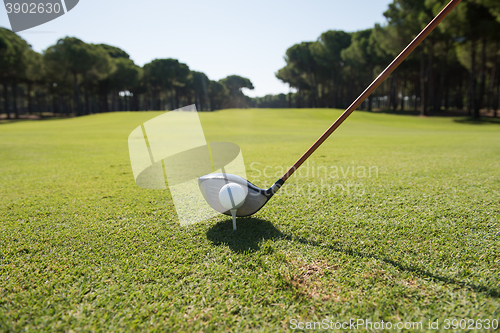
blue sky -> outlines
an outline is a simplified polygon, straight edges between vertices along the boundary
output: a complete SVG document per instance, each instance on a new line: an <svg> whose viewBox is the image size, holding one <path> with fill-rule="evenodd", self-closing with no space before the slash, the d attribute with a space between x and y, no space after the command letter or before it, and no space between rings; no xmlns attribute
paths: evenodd
<svg viewBox="0 0 500 333"><path fill-rule="evenodd" d="M124 0L81 0L75 8L63 16L45 24L19 33L36 51L41 52L64 36L74 36L90 43L105 43L123 48L139 66L157 58L175 58L189 66L192 70L203 71L214 81L232 74L248 77L254 84L256 90L244 92L251 97L288 92L288 87L275 78L274 73L286 64L283 57L288 47L299 42L316 40L321 33L328 30L354 31L371 27L376 23L385 23L383 14L391 0L332 0L328 1L264 0L243 1L231 0L193 0L169 1L147 0L138 1ZM5 8L0 13L0 26L11 28Z"/></svg>

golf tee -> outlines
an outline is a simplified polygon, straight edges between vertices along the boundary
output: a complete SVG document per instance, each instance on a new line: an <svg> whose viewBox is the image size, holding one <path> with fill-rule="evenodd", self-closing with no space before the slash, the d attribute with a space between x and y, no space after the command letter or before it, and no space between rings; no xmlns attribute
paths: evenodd
<svg viewBox="0 0 500 333"><path fill-rule="evenodd" d="M234 209L231 209L233 210L230 210L232 216L233 222L233 230L234 230L238 229L236 227L236 211L238 210Z"/></svg>

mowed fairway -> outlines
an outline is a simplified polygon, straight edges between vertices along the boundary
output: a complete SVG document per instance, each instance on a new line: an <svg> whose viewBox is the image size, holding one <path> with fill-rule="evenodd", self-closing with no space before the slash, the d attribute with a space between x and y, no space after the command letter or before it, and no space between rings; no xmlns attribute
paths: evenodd
<svg viewBox="0 0 500 333"><path fill-rule="evenodd" d="M471 124L452 118L424 118L355 112L287 183L282 191L252 218L238 218L238 230L233 232L231 219L223 215L190 227L180 227L167 191L141 189L135 185L129 160L127 142L128 134L137 126L162 112L128 112L93 115L79 118L0 124L0 331L149 331L261 331L288 330L291 321L346 321L359 319L389 322L422 322L425 331L429 320L439 320L441 331L447 318L500 319L500 124ZM245 109L200 114L208 141L230 141L241 145L249 180L261 187L269 187L340 114L340 110L285 110Z"/></svg>

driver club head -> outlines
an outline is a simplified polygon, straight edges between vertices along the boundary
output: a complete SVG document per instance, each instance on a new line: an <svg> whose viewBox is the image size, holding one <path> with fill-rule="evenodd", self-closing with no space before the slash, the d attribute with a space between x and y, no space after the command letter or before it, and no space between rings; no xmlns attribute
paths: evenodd
<svg viewBox="0 0 500 333"><path fill-rule="evenodd" d="M261 189L242 177L231 174L223 173L213 173L198 178L198 182L201 192L208 204L215 210L226 215L231 216L231 212L222 206L219 197L220 189L227 184L234 183L241 186L247 193L243 205L237 209L236 214L237 217L242 217L249 216L260 210L281 186L282 182L281 179L268 189Z"/></svg>

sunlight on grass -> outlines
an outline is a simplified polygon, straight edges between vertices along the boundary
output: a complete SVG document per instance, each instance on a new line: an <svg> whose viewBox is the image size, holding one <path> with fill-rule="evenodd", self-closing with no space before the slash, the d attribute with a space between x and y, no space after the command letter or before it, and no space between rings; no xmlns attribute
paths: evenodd
<svg viewBox="0 0 500 333"><path fill-rule="evenodd" d="M134 128L161 112L121 112L66 119L0 124L0 331L34 330L51 332L58 330L115 331L146 330L226 330L230 331L287 330L291 319L310 320L358 318L389 321L423 321L448 318L498 318L500 289L500 126L495 123L477 125L451 118L424 118L355 112L287 183L279 193L254 217L238 219L238 230L233 232L230 218L222 215L191 227L180 227L168 191L141 189L135 185L128 156L127 137ZM241 146L249 180L261 187L268 187L301 155L338 116L341 110L303 109L282 110L250 109L200 113L208 142L231 141Z"/></svg>

